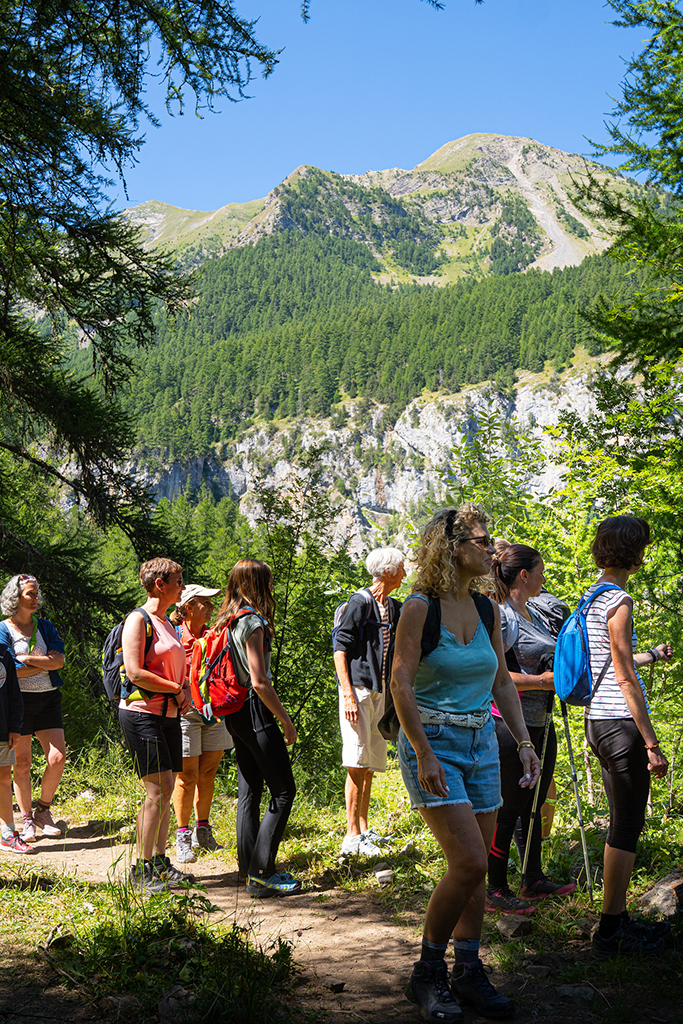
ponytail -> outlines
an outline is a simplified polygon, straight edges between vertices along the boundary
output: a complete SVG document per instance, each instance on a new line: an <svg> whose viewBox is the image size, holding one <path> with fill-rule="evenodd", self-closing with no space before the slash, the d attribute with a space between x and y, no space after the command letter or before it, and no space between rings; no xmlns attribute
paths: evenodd
<svg viewBox="0 0 683 1024"><path fill-rule="evenodd" d="M523 544L509 544L503 542L496 544L496 551L492 560L492 572L497 600L500 604L506 600L521 570L533 571L543 556L535 549Z"/></svg>

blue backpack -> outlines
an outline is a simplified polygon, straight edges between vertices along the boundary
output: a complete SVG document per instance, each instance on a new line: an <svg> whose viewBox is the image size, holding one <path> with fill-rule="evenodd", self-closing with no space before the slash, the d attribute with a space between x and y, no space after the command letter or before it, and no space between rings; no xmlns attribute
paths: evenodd
<svg viewBox="0 0 683 1024"><path fill-rule="evenodd" d="M622 589L612 584L602 584L587 598L582 598L577 608L565 622L558 636L554 661L554 688L560 700L570 705L581 706L589 705L598 687L605 675L612 661L611 652L608 656L597 679L594 682L591 667L586 618L587 611L593 601L600 595L610 589Z"/></svg>

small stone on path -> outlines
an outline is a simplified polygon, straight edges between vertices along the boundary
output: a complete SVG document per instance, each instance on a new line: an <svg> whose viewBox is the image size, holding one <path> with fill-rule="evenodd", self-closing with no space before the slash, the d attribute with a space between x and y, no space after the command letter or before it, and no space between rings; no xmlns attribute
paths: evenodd
<svg viewBox="0 0 683 1024"><path fill-rule="evenodd" d="M345 981L337 978L329 977L324 980L325 987L334 993L342 993L345 987Z"/></svg>
<svg viewBox="0 0 683 1024"><path fill-rule="evenodd" d="M592 987L584 985L562 985L557 987L556 991L559 996L564 999L570 999L579 1002L590 1003L594 1000L595 993Z"/></svg>
<svg viewBox="0 0 683 1024"><path fill-rule="evenodd" d="M530 921L527 917L519 915L512 914L501 917L497 922L497 927L501 935L507 938L515 938L523 935L528 934L532 931L532 926Z"/></svg>

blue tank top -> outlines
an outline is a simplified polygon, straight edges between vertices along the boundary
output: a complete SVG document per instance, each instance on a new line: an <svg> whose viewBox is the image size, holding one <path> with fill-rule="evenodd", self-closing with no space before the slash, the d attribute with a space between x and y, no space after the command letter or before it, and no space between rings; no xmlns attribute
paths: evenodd
<svg viewBox="0 0 683 1024"><path fill-rule="evenodd" d="M467 646L441 624L439 644L429 655L421 660L416 675L414 689L418 705L437 710L458 714L488 711L492 700L492 688L498 669L498 658L493 648L486 628L480 618L473 640Z"/></svg>

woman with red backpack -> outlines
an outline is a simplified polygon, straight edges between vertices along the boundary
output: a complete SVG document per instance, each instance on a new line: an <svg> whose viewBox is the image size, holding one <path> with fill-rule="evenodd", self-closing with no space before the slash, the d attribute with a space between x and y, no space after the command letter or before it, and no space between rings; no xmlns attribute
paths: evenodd
<svg viewBox="0 0 683 1024"><path fill-rule="evenodd" d="M276 601L273 592L273 575L267 563L253 559L242 559L234 566L229 578L225 596L213 629L217 633L226 626L230 626L233 667L240 686L246 690L241 707L224 718L234 741L238 776L237 837L239 870L246 879L246 892L255 897L283 896L301 892L301 883L289 874L276 872L277 852L289 817L296 790L287 748L296 741L297 733L270 680L270 662ZM260 803L264 784L269 788L271 799L264 816L260 819Z"/></svg>

